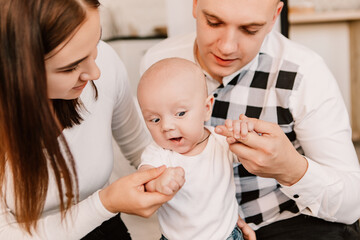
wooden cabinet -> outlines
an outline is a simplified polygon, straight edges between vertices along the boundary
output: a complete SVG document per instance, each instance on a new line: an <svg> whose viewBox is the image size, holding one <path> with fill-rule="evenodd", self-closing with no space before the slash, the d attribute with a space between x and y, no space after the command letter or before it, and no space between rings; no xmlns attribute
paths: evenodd
<svg viewBox="0 0 360 240"><path fill-rule="evenodd" d="M350 50L351 67L350 65L351 73L351 96L352 116L353 138L355 140L360 141L360 20L350 22L350 46L351 52Z"/></svg>

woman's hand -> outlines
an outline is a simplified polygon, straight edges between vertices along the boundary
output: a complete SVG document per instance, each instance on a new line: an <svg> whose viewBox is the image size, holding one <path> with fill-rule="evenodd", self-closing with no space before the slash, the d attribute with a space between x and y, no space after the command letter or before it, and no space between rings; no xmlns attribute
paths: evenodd
<svg viewBox="0 0 360 240"><path fill-rule="evenodd" d="M162 174L167 167L163 166L162 167L149 169L150 170L139 171L119 179L99 192L100 199L105 208L111 212L120 212L138 215L144 217L149 217L164 203L170 200L175 195L166 195L156 192L145 192L144 184L156 178Z"/></svg>
<svg viewBox="0 0 360 240"><path fill-rule="evenodd" d="M185 183L185 173L183 168L181 167L168 167L162 174L161 176L154 180L152 180L153 184L153 189L150 189L150 193L155 191L166 195L173 195L177 193ZM149 190L147 185L145 185L147 191Z"/></svg>

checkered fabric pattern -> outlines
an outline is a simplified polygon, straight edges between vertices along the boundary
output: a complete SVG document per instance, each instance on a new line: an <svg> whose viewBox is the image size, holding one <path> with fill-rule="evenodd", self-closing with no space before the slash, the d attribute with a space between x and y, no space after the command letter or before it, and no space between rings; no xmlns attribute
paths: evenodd
<svg viewBox="0 0 360 240"><path fill-rule="evenodd" d="M256 59L247 70L242 71L225 86L222 83L213 93L215 100L212 117L207 124L215 126L224 124L224 120L228 118L233 119L237 119L242 113L249 117L261 119L270 122L277 123L299 152L303 154L301 147L296 138L296 134L293 129L294 123L292 115L289 109L289 98L292 92L297 90L303 76L297 72L299 66L290 62L271 57L270 55L260 52ZM275 179L258 177L250 173L241 165L237 165L234 169L234 173L236 188L236 196L240 207L240 215L244 218L246 222L258 225L265 221L272 219L284 211L289 211L295 214L300 212L295 202L289 198L280 191L281 187Z"/></svg>

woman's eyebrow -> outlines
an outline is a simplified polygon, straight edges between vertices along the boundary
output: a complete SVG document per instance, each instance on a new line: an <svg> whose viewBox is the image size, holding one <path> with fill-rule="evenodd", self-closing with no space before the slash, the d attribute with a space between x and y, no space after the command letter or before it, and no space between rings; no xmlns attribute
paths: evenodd
<svg viewBox="0 0 360 240"><path fill-rule="evenodd" d="M62 71L73 68L74 67L80 63L88 57L87 55L86 57L84 57L74 62L62 67L55 69L58 71ZM98 42L98 44L101 40L102 34L102 28L100 28L100 36Z"/></svg>
<svg viewBox="0 0 360 240"><path fill-rule="evenodd" d="M76 66L87 58L89 56L85 56L87 57L84 57L74 62L62 67L56 69L57 71L61 71L66 70L72 68Z"/></svg>

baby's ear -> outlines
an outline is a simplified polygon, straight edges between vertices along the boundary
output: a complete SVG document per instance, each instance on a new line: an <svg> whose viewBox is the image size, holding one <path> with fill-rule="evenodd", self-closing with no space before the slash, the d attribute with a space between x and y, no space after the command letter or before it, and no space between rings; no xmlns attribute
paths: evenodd
<svg viewBox="0 0 360 240"><path fill-rule="evenodd" d="M214 102L214 97L215 96L212 95L208 96L205 102L205 120L203 121L208 121L210 119L212 112L212 110Z"/></svg>

